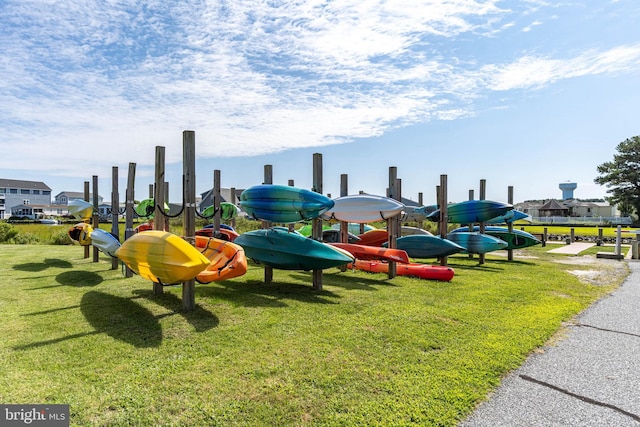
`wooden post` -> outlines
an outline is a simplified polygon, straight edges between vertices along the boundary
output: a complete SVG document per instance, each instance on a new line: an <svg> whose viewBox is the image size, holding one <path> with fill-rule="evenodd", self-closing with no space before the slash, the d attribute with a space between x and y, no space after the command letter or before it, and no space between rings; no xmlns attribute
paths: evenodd
<svg viewBox="0 0 640 427"><path fill-rule="evenodd" d="M340 174L340 198L348 195L348 174ZM340 242L344 243L348 243L348 230L349 232L348 222L340 221ZM346 271L346 266L342 270L342 271Z"/></svg>
<svg viewBox="0 0 640 427"><path fill-rule="evenodd" d="M98 209L99 205L98 192L98 176L94 175L93 178L93 217L92 215L93 228L95 229L99 228L99 222ZM97 247L93 246L93 262L99 262L99 251Z"/></svg>
<svg viewBox="0 0 640 427"><path fill-rule="evenodd" d="M322 194L323 192L322 157L322 153L313 153L313 186L312 191ZM321 291L323 287L323 269L317 269L312 271L313 279L313 289L316 290ZM321 239L322 235L322 217L312 219L312 237L317 240Z"/></svg>
<svg viewBox="0 0 640 427"><path fill-rule="evenodd" d="M448 205L447 184L447 175L440 175L440 185L437 192L438 194L438 203L440 211L439 226L439 234L442 239L446 239L448 228L448 211L447 203ZM440 257L440 263L442 266L446 266L448 262L447 257Z"/></svg>
<svg viewBox="0 0 640 427"><path fill-rule="evenodd" d="M165 147L159 146L155 146L155 185L150 187L151 191L153 188L154 210L154 220L153 222L155 230L164 230L164 222L163 218L164 210L164 191L165 169ZM153 288L153 293L158 295L163 293L163 287L161 283L154 283Z"/></svg>
<svg viewBox="0 0 640 427"><path fill-rule="evenodd" d="M480 193L479 199L481 200L485 200L486 196L486 180L481 178L480 183ZM479 227L479 232L484 235L485 229L485 224L484 222L480 222ZM479 254L479 264L484 264L485 262L485 255L486 254L483 253Z"/></svg>
<svg viewBox="0 0 640 427"><path fill-rule="evenodd" d="M213 232L215 237L219 237L221 220L221 170L214 170L213 203L214 208L213 227L214 228Z"/></svg>
<svg viewBox="0 0 640 427"><path fill-rule="evenodd" d="M169 182L164 181L163 186L164 201L168 206L169 202ZM162 218L164 223L164 230L166 231L170 231L170 217L163 214ZM162 206L163 207L162 211L164 214L164 207L165 203L164 202Z"/></svg>
<svg viewBox="0 0 640 427"><path fill-rule="evenodd" d="M134 213L135 193L134 189L135 183L135 179L136 163L129 163L126 194L125 209L125 241L134 234L133 229L133 219ZM133 271L126 266L125 273L125 277L133 277Z"/></svg>
<svg viewBox="0 0 640 427"><path fill-rule="evenodd" d="M264 180L263 184L273 184L273 169L272 165L264 165ZM273 268L269 266L264 266L264 280L265 284L271 284L273 280ZM271 227L271 223L267 221L262 221L261 223L263 229L267 229Z"/></svg>
<svg viewBox="0 0 640 427"><path fill-rule="evenodd" d="M598 238L597 242L598 242L597 246L599 246L603 245L603 228L599 227L601 228L598 228ZM638 234L638 238L640 238L640 234ZM546 233L546 227L545 229L545 235ZM546 236L545 237L546 239Z"/></svg>
<svg viewBox="0 0 640 427"><path fill-rule="evenodd" d="M183 217L183 233L189 243L195 246L195 234L196 190L195 167L195 131L183 131L183 178L184 176L183 198L185 203ZM182 283L182 289L183 309L186 311L192 311L195 307L195 278Z"/></svg>
<svg viewBox="0 0 640 427"><path fill-rule="evenodd" d="M548 239L548 227L544 227L543 234L543 242L542 246L546 246L546 242ZM601 234L600 237L602 237Z"/></svg>
<svg viewBox="0 0 640 427"><path fill-rule="evenodd" d="M473 189L469 189L469 201L474 200L474 191ZM468 231L471 232L472 232L474 228L474 224L468 224ZM474 258L474 254L473 253L469 253L468 256L468 258L472 259Z"/></svg>
<svg viewBox="0 0 640 427"><path fill-rule="evenodd" d="M418 194L418 205L420 206L424 206L423 201L423 194L424 193L420 192ZM422 220L418 221L417 222L417 227L423 229L424 227L424 221ZM402 232L401 235L402 237Z"/></svg>
<svg viewBox="0 0 640 427"><path fill-rule="evenodd" d="M288 224L288 228L287 226L289 232L293 232L295 230L295 226L294 223L292 223ZM293 187L295 186L294 181L293 179L289 179L288 182L288 186Z"/></svg>
<svg viewBox="0 0 640 427"><path fill-rule="evenodd" d="M84 185L84 201L89 202L90 200L90 182L85 180ZM90 247L91 246L87 245L83 247L84 249L84 259L89 258L90 254Z"/></svg>
<svg viewBox="0 0 640 427"><path fill-rule="evenodd" d="M508 186L508 196L507 200L509 204L513 205L513 186ZM507 252L508 257L508 261L513 261L513 249L509 249ZM513 232L513 223L514 222L511 221L507 222L508 232L511 233Z"/></svg>
<svg viewBox="0 0 640 427"><path fill-rule="evenodd" d="M397 240L399 225L399 215L390 218L387 220L388 242L388 248L393 249L397 248L396 240ZM388 171L389 180L388 189L388 197L395 200L399 200L398 191L397 167L391 166ZM391 279L396 277L396 263L392 261L388 266L388 278Z"/></svg>
<svg viewBox="0 0 640 427"><path fill-rule="evenodd" d="M340 221L340 228L339 241L343 243L348 243L349 239L349 223L344 221ZM348 174L340 174L340 198L348 195ZM340 271L345 272L347 269L347 265L340 266Z"/></svg>
<svg viewBox="0 0 640 427"><path fill-rule="evenodd" d="M118 167L113 165L112 170L112 188L111 211L112 225L111 229L111 233L119 239L119 201L118 178ZM111 269L115 271L118 267L119 263L118 257L112 257L112 265Z"/></svg>
<svg viewBox="0 0 640 427"><path fill-rule="evenodd" d="M235 205L236 203L236 189L235 187L231 187L230 190L230 198L229 202ZM237 218L233 217L230 222L230 226L235 229L236 225L236 219Z"/></svg>

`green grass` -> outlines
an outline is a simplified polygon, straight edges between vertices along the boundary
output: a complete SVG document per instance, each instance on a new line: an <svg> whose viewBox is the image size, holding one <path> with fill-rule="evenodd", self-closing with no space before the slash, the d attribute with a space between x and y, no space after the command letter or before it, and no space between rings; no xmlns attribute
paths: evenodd
<svg viewBox="0 0 640 427"><path fill-rule="evenodd" d="M180 287L168 287L162 295L153 295L151 283L136 277L125 279L103 255L97 264L84 257L80 246L0 245L0 256L5 261L0 268L0 309L3 314L3 339L0 343L0 401L7 403L70 403L73 425L231 425L254 426L314 425L333 426L372 425L456 425L499 383L504 374L520 365L530 352L547 341L567 320L613 289L623 280L620 274L599 285L583 283L566 271L590 267L560 264L538 247L528 253L539 257L508 262L502 257L488 255L485 265L461 255L448 258L457 275L450 283L386 276L353 271L325 270L322 292L311 290L311 273L275 270L273 284L263 284L263 269L252 265L247 275L226 282L197 286L196 310L183 312Z"/></svg>

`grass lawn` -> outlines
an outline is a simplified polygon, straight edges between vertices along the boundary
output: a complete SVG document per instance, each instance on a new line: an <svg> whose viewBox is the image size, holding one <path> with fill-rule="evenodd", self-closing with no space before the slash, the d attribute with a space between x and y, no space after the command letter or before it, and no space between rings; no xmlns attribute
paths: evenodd
<svg viewBox="0 0 640 427"><path fill-rule="evenodd" d="M3 335L0 345L0 401L4 403L70 403L72 425L235 425L250 426L457 425L500 382L501 377L521 364L530 352L547 341L568 320L621 283L622 274L603 275L598 284L583 282L567 271L594 267L559 263L540 246L523 252L533 256L509 262L505 257L489 254L484 265L463 255L448 258L457 275L448 283L351 271L325 270L323 291L312 291L310 272L275 270L273 284L264 285L262 268L253 265L245 276L220 283L197 285L196 311L182 312L181 287L166 287L163 295L153 295L151 283L140 278L124 278L120 269L111 271L111 261L102 255L99 263L84 258L80 246L0 245L1 267L0 295Z"/></svg>

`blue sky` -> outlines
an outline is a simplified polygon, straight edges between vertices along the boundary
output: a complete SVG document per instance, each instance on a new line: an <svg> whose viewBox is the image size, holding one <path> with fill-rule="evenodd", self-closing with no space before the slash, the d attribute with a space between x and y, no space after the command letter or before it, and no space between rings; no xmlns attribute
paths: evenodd
<svg viewBox="0 0 640 427"><path fill-rule="evenodd" d="M447 174L449 201L467 200L470 188L478 197L480 179L487 180L487 199L506 201L508 186L514 186L514 201L561 197L559 182L577 182L576 198L605 197L607 189L593 184L597 165L612 159L618 142L640 133L638 110L640 99L640 4L637 0L501 1L448 0L296 1L202 1L198 2L134 1L0 0L0 178L44 181L54 191L82 191L84 182L99 176L99 193L110 200L112 166L119 166L120 195L124 193L129 162L136 162L136 198L145 198L154 175L155 146L164 146L172 202L182 199L182 131L195 130L197 158L197 192L203 192L212 186L214 169L221 170L221 186L243 188L262 183L265 164L273 165L274 183L311 188L313 152L323 154L324 192L339 196L340 176L347 173L349 191L384 195L390 167L396 167L404 196L416 200L421 192L426 205L435 203L435 188Z"/></svg>

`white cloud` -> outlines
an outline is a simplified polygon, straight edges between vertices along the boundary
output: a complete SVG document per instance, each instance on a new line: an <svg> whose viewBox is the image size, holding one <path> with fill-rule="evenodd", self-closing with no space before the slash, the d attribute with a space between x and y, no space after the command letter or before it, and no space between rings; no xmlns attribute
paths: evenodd
<svg viewBox="0 0 640 427"><path fill-rule="evenodd" d="M639 69L640 64L640 44L616 47L606 51L588 51L576 57L562 60L527 56L523 57L512 63L504 66L490 65L483 68L484 72L489 76L489 87L493 90L501 91L531 87L535 88L547 85L562 79L607 73L616 73Z"/></svg>

